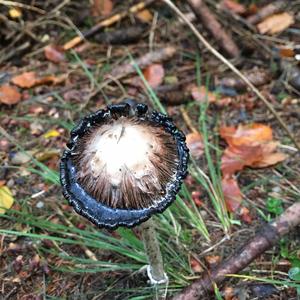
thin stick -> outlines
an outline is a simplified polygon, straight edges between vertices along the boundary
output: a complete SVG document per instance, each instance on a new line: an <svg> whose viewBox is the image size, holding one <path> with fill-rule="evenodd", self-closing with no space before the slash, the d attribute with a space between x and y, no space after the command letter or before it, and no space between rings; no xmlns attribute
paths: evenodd
<svg viewBox="0 0 300 300"><path fill-rule="evenodd" d="M167 282L168 278L165 272L164 273L163 261L158 241L156 235L154 224L152 219L151 219L141 224L139 228L142 235L145 250L149 261L148 276L150 280L151 284L162 284Z"/></svg>
<svg viewBox="0 0 300 300"><path fill-rule="evenodd" d="M225 275L236 274L249 265L253 260L279 242L280 238L284 235L288 233L300 224L300 201L291 206L279 217L273 223L269 223L263 226L259 232L245 244L242 248L222 263L210 273L206 273L202 278L196 281L186 288L180 293L174 296L171 300L191 300L202 299L211 292L213 291L215 284L221 284L228 277Z"/></svg>
<svg viewBox="0 0 300 300"><path fill-rule="evenodd" d="M210 10L203 0L189 0L187 1L192 8L197 17L203 25L211 34L216 40L220 46L231 58L235 58L240 55L240 51L233 39L231 35L225 31L215 16Z"/></svg>
<svg viewBox="0 0 300 300"><path fill-rule="evenodd" d="M130 14L134 14L142 10L147 6L153 2L155 0L146 0L132 6L126 11L119 13L115 14L104 20L98 23L90 29L82 34L81 36L78 36L69 41L63 45L63 50L68 50L74 47L80 43L86 38L92 35L96 32L102 28L110 26L117 22L121 20Z"/></svg>
<svg viewBox="0 0 300 300"><path fill-rule="evenodd" d="M200 33L196 28L186 17L170 0L161 0L164 2L188 25L192 31L205 47L215 56L229 68L246 83L246 84L266 106L269 110L274 116L282 127L286 132L289 137L295 145L300 152L300 145L295 139L293 135L285 123L277 113L272 105L259 91L249 80L245 75L244 75L231 63L211 45Z"/></svg>

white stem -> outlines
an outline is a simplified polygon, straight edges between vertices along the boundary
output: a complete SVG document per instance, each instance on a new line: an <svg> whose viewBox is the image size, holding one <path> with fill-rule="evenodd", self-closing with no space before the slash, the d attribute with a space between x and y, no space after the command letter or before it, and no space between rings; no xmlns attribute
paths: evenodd
<svg viewBox="0 0 300 300"><path fill-rule="evenodd" d="M163 261L158 241L156 236L155 227L152 219L149 220L140 225L140 230L143 239L145 251L147 255L149 263L147 270L148 276L150 280L151 284L162 284L167 282L168 278L164 270L163 265Z"/></svg>

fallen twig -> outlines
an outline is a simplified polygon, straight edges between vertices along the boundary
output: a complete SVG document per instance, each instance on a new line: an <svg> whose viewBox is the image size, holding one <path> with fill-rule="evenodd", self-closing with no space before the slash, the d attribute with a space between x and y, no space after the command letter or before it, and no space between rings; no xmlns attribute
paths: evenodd
<svg viewBox="0 0 300 300"><path fill-rule="evenodd" d="M229 33L226 32L213 14L207 6L203 0L189 0L187 1L195 14L202 24L214 37L221 47L230 57L235 58L240 55L240 51L236 44L232 38Z"/></svg>
<svg viewBox="0 0 300 300"><path fill-rule="evenodd" d="M78 36L72 39L63 45L63 50L68 50L74 47L80 43L86 38L92 35L102 28L110 26L117 22L121 20L130 14L134 14L142 10L147 6L156 0L146 0L132 6L126 11L119 13L115 14L104 20L98 23L90 29L82 34L81 36Z"/></svg>
<svg viewBox="0 0 300 300"><path fill-rule="evenodd" d="M192 300L201 299L214 290L214 284L220 284L227 278L226 275L238 273L251 263L253 260L276 244L282 236L288 233L300 224L300 201L291 206L279 217L273 222L267 224L251 239L238 251L226 260L210 273L206 273L202 278L196 281L186 288L180 293L174 296L171 300Z"/></svg>
<svg viewBox="0 0 300 300"><path fill-rule="evenodd" d="M282 9L286 3L286 1L275 1L261 8L256 14L252 15L247 18L247 22L253 25L257 24L258 23L267 17L276 13L282 10Z"/></svg>
<svg viewBox="0 0 300 300"><path fill-rule="evenodd" d="M300 151L300 145L295 139L293 135L290 131L288 127L282 119L278 114L272 105L249 80L245 75L244 75L230 62L211 45L200 33L197 29L185 16L177 7L177 6L173 4L171 0L161 0L164 2L189 26L192 31L203 45L215 56L243 80L246 84L265 105L274 116L285 131L298 150Z"/></svg>
<svg viewBox="0 0 300 300"><path fill-rule="evenodd" d="M124 77L136 72L134 65L135 62L135 64L139 66L139 68L143 69L148 66L154 63L161 62L169 59L175 54L176 50L176 48L172 46L167 46L169 47L162 48L152 52L150 52L141 57L136 59L134 63L128 63L126 63L115 68L110 72L110 76L113 77L120 79L122 77Z"/></svg>

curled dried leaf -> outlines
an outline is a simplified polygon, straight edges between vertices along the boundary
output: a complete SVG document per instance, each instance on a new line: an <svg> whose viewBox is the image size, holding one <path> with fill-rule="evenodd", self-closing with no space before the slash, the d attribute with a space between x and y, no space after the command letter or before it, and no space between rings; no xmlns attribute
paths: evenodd
<svg viewBox="0 0 300 300"><path fill-rule="evenodd" d="M197 132L194 132L187 134L186 139L187 146L189 149L192 156L198 159L203 155L204 149L203 139L201 134Z"/></svg>
<svg viewBox="0 0 300 300"><path fill-rule="evenodd" d="M286 12L282 12L284 13L277 14L267 17L267 18L257 25L258 30L260 34L274 34L279 33L283 31L293 24L294 24L295 20L294 21L294 16Z"/></svg>
<svg viewBox="0 0 300 300"><path fill-rule="evenodd" d="M148 82L151 87L154 88L158 87L163 82L165 73L164 70L163 66L160 64L150 64L145 70L144 68L143 74L145 78Z"/></svg>
<svg viewBox="0 0 300 300"><path fill-rule="evenodd" d="M222 179L222 187L224 198L228 211L233 212L234 212L240 207L242 200L242 194L239 187L237 182L236 179L226 177Z"/></svg>
<svg viewBox="0 0 300 300"><path fill-rule="evenodd" d="M66 60L65 55L62 47L61 47L54 45L49 45L45 47L44 52L46 58L50 61L55 63L59 63Z"/></svg>
<svg viewBox="0 0 300 300"><path fill-rule="evenodd" d="M8 105L12 105L18 103L21 99L21 95L16 87L15 87L8 85L4 85L0 87L0 103L2 103Z"/></svg>

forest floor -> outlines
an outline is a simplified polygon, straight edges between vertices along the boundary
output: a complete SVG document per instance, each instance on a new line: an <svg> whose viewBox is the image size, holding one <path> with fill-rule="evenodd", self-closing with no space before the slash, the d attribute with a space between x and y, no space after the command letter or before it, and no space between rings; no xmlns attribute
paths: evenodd
<svg viewBox="0 0 300 300"><path fill-rule="evenodd" d="M173 1L179 9L177 13L164 1L109 1L33 0L29 1L0 1L0 207L0 277L0 299L154 299L171 297L216 266L245 243L264 224L271 221L300 199L300 68L300 1ZM120 228L115 231L99 229L77 214L62 196L59 180L59 160L69 138L69 132L82 117L111 103L118 103L127 99L134 99L169 115L186 135L191 155L189 174L176 201L162 214L154 216L169 282L167 286L151 287L142 269L148 262L137 229ZM237 275L228 277L207 299L300 299L300 232L299 227L261 255ZM142 11L126 13L136 4L147 6ZM76 37L83 40L75 45L69 43ZM102 24L97 31L90 30L98 23ZM190 21L201 36L194 33ZM184 20L179 17L180 12L186 16ZM210 43L206 46L202 38Z"/></svg>

